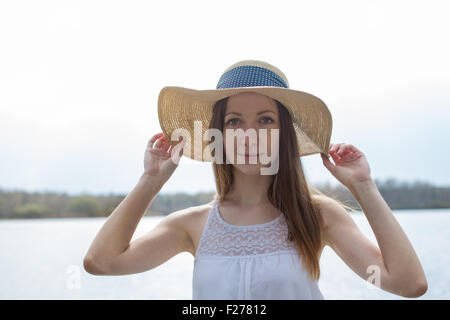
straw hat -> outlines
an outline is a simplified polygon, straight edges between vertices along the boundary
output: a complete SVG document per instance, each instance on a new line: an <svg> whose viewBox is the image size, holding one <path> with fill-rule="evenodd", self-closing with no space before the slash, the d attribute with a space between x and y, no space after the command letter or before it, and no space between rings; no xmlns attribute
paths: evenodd
<svg viewBox="0 0 450 320"><path fill-rule="evenodd" d="M318 153L324 153L327 157L332 129L332 118L329 109L322 100L309 93L290 89L288 81L284 73L276 67L266 62L257 60L243 60L232 65L225 70L221 76L215 89L199 90L175 86L164 87L160 92L158 100L158 115L162 131L172 145L178 144L179 138L172 142L172 133L177 129L181 128L190 133L186 137L186 144L184 148L183 155L193 159L205 162L210 162L214 160L208 147L212 141L199 139L193 137L204 137L204 133L209 127L213 106L219 100L243 92L251 92L263 94L282 103L290 112L296 133L299 150L299 156L303 156Z"/></svg>

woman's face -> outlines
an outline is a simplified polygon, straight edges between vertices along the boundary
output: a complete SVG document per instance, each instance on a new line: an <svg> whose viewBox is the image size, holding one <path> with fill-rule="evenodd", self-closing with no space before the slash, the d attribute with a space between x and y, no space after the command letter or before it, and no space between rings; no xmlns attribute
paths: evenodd
<svg viewBox="0 0 450 320"><path fill-rule="evenodd" d="M260 167L269 167L271 163L267 164L267 159L273 159L274 156L278 156L278 136L272 131L279 131L279 117L277 104L273 99L264 95L251 92L244 92L229 97L224 119L224 126L223 139L226 157L229 162L233 164L235 168L246 174L260 174ZM267 129L266 133L258 131L260 129ZM242 134L239 133L236 129L242 129ZM262 160L261 156L264 156L266 160ZM235 143L231 144L233 137ZM265 135L266 139L260 138ZM227 128L232 130L229 130L227 135Z"/></svg>

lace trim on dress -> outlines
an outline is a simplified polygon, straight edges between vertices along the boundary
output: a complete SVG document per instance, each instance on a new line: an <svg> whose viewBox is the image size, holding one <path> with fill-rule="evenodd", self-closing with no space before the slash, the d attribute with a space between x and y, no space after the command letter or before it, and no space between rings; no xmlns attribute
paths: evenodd
<svg viewBox="0 0 450 320"><path fill-rule="evenodd" d="M284 214L282 214L275 219L266 223L260 224L242 226L229 224L222 217L218 209L218 202L216 201L208 217L205 228L201 236L196 254L196 257L203 255L222 256L237 256L265 254L274 252L295 250L294 243L287 241L288 229Z"/></svg>

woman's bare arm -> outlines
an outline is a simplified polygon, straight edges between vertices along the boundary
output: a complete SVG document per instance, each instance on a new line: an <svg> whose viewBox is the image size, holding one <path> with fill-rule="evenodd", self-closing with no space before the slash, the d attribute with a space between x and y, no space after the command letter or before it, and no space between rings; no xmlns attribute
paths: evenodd
<svg viewBox="0 0 450 320"><path fill-rule="evenodd" d="M322 209L326 223L325 234L326 242L351 269L363 279L377 285L384 290L402 296L411 298L423 295L427 290L427 283L425 275L418 258L408 238L374 185L365 185L353 192L361 206L375 234L379 247L374 244L365 236L361 232L351 217L342 206L332 199L324 199L321 204Z"/></svg>
<svg viewBox="0 0 450 320"><path fill-rule="evenodd" d="M93 274L105 274L113 272L112 268L119 260L123 262L120 272L129 273L130 269L135 269L135 264L143 264L139 261L123 261L122 257L129 257L128 250L130 242L140 220L156 195L178 166L178 162L174 163L172 157L176 152L180 158L184 143L179 143L173 148L169 145L163 134L159 133L153 136L147 145L144 161L144 172L139 179L138 183L111 214L96 236L84 258L84 269ZM168 240L167 246L175 246L174 251L185 249L178 246L186 240L186 234L181 229L177 228L178 219L173 216L164 220L153 233L155 236L158 232Z"/></svg>
<svg viewBox="0 0 450 320"><path fill-rule="evenodd" d="M114 259L115 259L126 250L135 231L140 220L148 207L163 185L163 181L158 177L142 174L137 184L134 188L111 214L96 236L89 249L84 259L84 266L87 271L91 273L100 274L106 272Z"/></svg>
<svg viewBox="0 0 450 320"><path fill-rule="evenodd" d="M335 163L334 164L321 152L323 163L333 176L351 191L353 195L360 205L373 231L378 243L378 247L370 241L361 233L352 219L347 213L345 209L334 201L325 201L325 215L328 221L328 226L325 233L330 245L339 256L361 277L366 278L368 272L375 272L375 279L381 280L380 287L385 290L406 297L417 297L423 295L427 290L427 280L423 269L415 251L404 231L394 216L389 207L380 193L370 175L370 167L365 154L353 145L346 143L330 143L329 152Z"/></svg>

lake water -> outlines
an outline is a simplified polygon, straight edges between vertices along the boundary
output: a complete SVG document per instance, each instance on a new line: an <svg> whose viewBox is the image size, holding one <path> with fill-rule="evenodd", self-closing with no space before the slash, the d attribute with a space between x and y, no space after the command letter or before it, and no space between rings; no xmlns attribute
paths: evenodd
<svg viewBox="0 0 450 320"><path fill-rule="evenodd" d="M0 299L192 299L193 256L187 252L179 254L153 270L137 274L120 276L96 276L88 274L83 268L83 258L96 234L107 218L82 218L72 219L0 220ZM450 299L450 239L450 209L441 210L410 210L394 211L395 216L405 231L417 253L427 276L428 284L428 293L417 299ZM318 285L326 299L407 299L379 289L369 284L353 272L330 248L326 246L321 259L321 276ZM365 216L360 212L351 214L361 231L376 245L376 240ZM157 224L161 217L144 217L139 224L133 239L149 231Z"/></svg>

